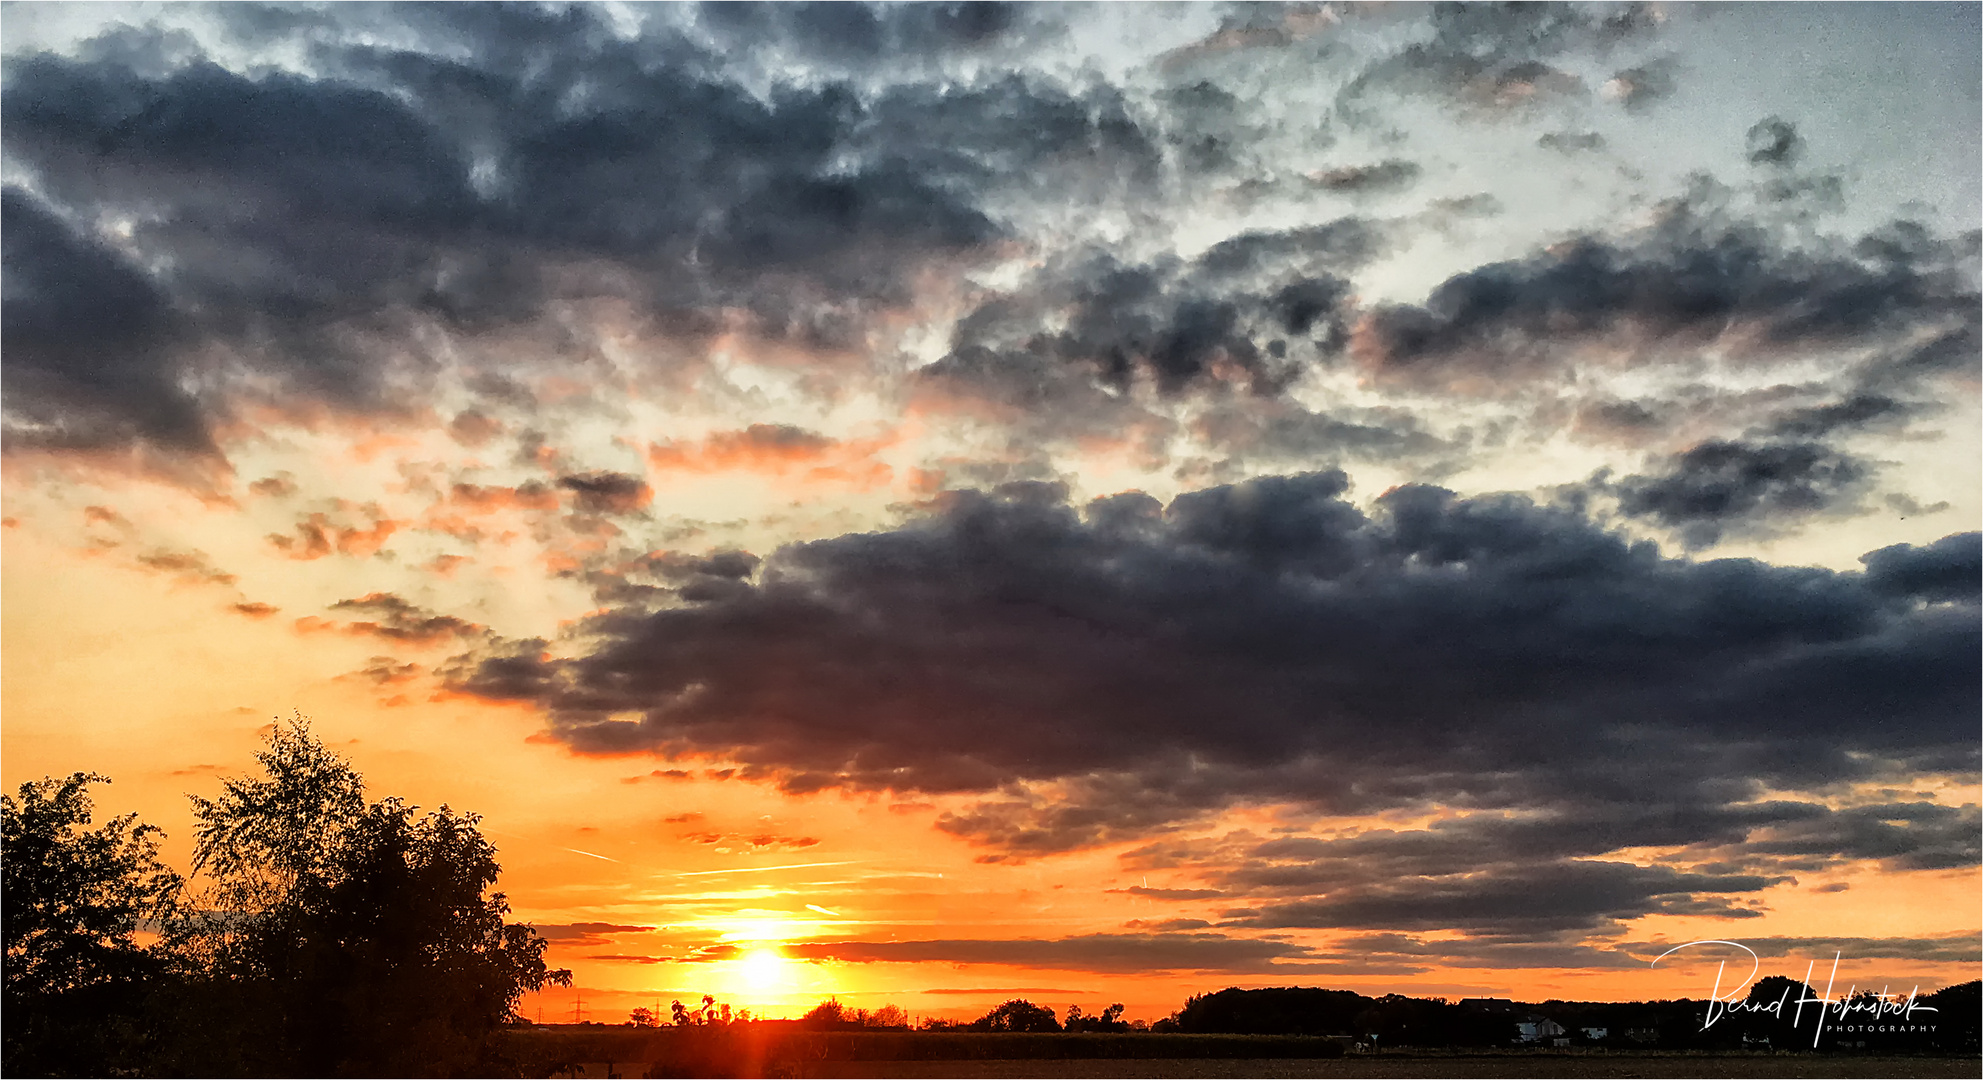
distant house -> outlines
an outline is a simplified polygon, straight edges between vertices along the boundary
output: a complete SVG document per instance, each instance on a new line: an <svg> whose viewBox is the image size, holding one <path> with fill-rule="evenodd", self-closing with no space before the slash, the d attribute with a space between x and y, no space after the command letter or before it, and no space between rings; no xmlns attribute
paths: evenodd
<svg viewBox="0 0 1983 1080"><path fill-rule="evenodd" d="M1600 1042L1606 1039L1609 1035L1609 1027L1583 1027L1580 1032L1587 1041Z"/></svg>
<svg viewBox="0 0 1983 1080"><path fill-rule="evenodd" d="M1518 1019L1516 1023L1518 1033L1516 1041L1521 1044L1534 1045L1538 1044L1567 1045L1567 1029L1554 1021L1542 1016L1531 1014ZM1559 1038L1564 1042L1558 1043Z"/></svg>
<svg viewBox="0 0 1983 1080"><path fill-rule="evenodd" d="M1657 1028L1649 1027L1635 1027L1625 1030L1625 1037L1631 1042L1643 1044L1657 1043L1659 1039L1659 1033Z"/></svg>

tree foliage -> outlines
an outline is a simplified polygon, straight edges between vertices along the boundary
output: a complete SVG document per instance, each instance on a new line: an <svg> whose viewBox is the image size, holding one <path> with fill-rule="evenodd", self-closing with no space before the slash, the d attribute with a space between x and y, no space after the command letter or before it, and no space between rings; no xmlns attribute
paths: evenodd
<svg viewBox="0 0 1983 1080"><path fill-rule="evenodd" d="M1024 999L1012 999L1003 1003L972 1024L972 1030L1010 1032L1057 1032L1063 1030L1051 1008L1037 1005Z"/></svg>
<svg viewBox="0 0 1983 1080"><path fill-rule="evenodd" d="M347 761L325 748L300 718L275 727L258 759L264 775L226 780L217 799L194 798L202 906L174 923L172 941L198 990L176 1026L193 1034L173 1067L194 1072L336 1075L487 1075L503 1067L494 1057L496 1029L514 1020L522 994L571 977L544 964L545 941L525 926L506 922L509 907L503 894L489 892L501 871L475 817L443 807L424 816L398 798L367 803L362 779Z"/></svg>
<svg viewBox="0 0 1983 1080"><path fill-rule="evenodd" d="M158 859L159 830L128 813L91 830L93 807L87 788L108 778L80 771L62 780L51 778L20 785L18 798L0 794L0 919L4 930L5 1074L57 1072L85 1074L127 1067L123 1052L140 1036L120 1030L124 1038L108 1038L119 1017L134 1016L146 985L162 971L159 959L135 940L142 924L167 914L182 880Z"/></svg>

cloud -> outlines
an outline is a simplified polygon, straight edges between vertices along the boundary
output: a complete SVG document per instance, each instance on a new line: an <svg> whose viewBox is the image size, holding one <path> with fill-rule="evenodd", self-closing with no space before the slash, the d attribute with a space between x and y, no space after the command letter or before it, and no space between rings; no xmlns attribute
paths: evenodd
<svg viewBox="0 0 1983 1080"><path fill-rule="evenodd" d="M873 459L894 440L889 435L870 439L839 440L795 425L757 423L740 430L715 432L698 441L670 441L649 446L648 461L656 470L698 473L744 471L777 476L792 476L812 483L845 483L863 486L886 484L893 476L892 468Z"/></svg>
<svg viewBox="0 0 1983 1080"><path fill-rule="evenodd" d="M925 407L967 411L972 403L991 403L1022 439L1032 425L1044 439L1127 429L1160 420L1132 402L1126 391L1149 388L1160 398L1214 397L1240 390L1261 398L1279 395L1316 357L1340 350L1351 289L1343 274L1376 258L1390 242L1386 226L1347 216L1321 225L1247 232L1216 243L1193 259L1127 263L1106 252L1079 251L1041 269L1019 288L986 299L956 322L947 356L915 372L913 389Z"/></svg>
<svg viewBox="0 0 1983 1080"><path fill-rule="evenodd" d="M783 953L796 959L867 963L945 963L961 965L992 965L1116 974L1182 971L1271 971L1278 960L1309 955L1308 947L1271 939L1234 937L1221 934L1175 932L1158 934L1089 934L1057 939L950 939L915 941L797 943L783 947Z"/></svg>
<svg viewBox="0 0 1983 1080"><path fill-rule="evenodd" d="M1642 110L1672 95L1678 89L1671 62L1656 62L1620 71L1604 84L1602 89L1605 96L1617 101L1630 111Z"/></svg>
<svg viewBox="0 0 1983 1080"><path fill-rule="evenodd" d="M1373 165L1340 167L1324 170L1311 175L1310 180L1317 187L1326 191L1349 194L1390 192L1400 190L1414 183L1423 170L1417 163L1398 159L1391 159Z"/></svg>
<svg viewBox="0 0 1983 1080"><path fill-rule="evenodd" d="M640 933L656 930L655 926L613 924L601 922L579 922L567 924L531 924L531 928L539 937L561 946L586 947L609 944L617 934Z"/></svg>
<svg viewBox="0 0 1983 1080"><path fill-rule="evenodd" d="M369 525L339 524L326 512L312 512L298 520L293 535L271 534L266 538L271 545L292 559L311 561L334 553L357 557L376 555L389 538L405 523L387 517L375 503L357 507L338 499L337 513L355 512L371 519Z"/></svg>
<svg viewBox="0 0 1983 1080"><path fill-rule="evenodd" d="M1676 530L1690 549L1711 546L1729 529L1764 529L1796 518L1836 509L1866 492L1872 472L1869 465L1817 443L1754 443L1710 439L1670 459L1663 473L1627 477L1601 486L1618 494L1620 512L1628 516L1647 518Z"/></svg>
<svg viewBox="0 0 1983 1080"><path fill-rule="evenodd" d="M178 386L166 356L186 331L160 289L138 267L100 240L79 232L46 203L10 183L0 194L0 234L8 282L0 340L8 361L7 436L15 445L89 451L142 445L166 452L209 455L216 451L194 400Z"/></svg>
<svg viewBox="0 0 1983 1080"><path fill-rule="evenodd" d="M209 556L200 551L182 551L156 550L136 556L136 562L145 568L172 575L177 583L191 585L232 585L239 579L213 565Z"/></svg>
<svg viewBox="0 0 1983 1080"><path fill-rule="evenodd" d="M1337 99L1338 108L1357 116L1367 112L1369 99L1381 95L1422 96L1469 112L1490 114L1532 108L1555 100L1582 98L1586 89L1580 77L1549 62L1572 52L1602 53L1615 46L1653 35L1662 19L1653 5L1468 5L1435 6L1430 17L1430 36L1372 62L1344 87Z"/></svg>
<svg viewBox="0 0 1983 1080"><path fill-rule="evenodd" d="M390 593L378 592L360 598L341 600L330 605L330 610L370 615L374 618L343 624L342 629L347 634L372 636L409 645L430 647L479 636L485 628L454 616L434 613ZM299 628L313 628L317 623L313 620L299 621Z"/></svg>
<svg viewBox="0 0 1983 1080"><path fill-rule="evenodd" d="M1976 288L1967 275L1953 269L1966 245L1962 240L1924 241L1934 253L1919 260L1882 261L1880 243L1861 244L1856 255L1833 251L1819 255L1782 246L1754 226L1737 225L1683 202L1667 205L1659 222L1647 231L1622 238L1577 237L1526 258L1483 266L1449 278L1417 306L1379 305L1362 313L1351 334L1350 353L1373 383L1472 395L1520 393L1537 383L1559 379L1571 368L1633 367L1644 372L1715 347L1738 366L1794 362L1817 350L1897 350L1921 335L1964 331L1976 322Z"/></svg>
<svg viewBox="0 0 1983 1080"><path fill-rule="evenodd" d="M1537 146L1566 154L1595 151L1603 148L1608 144L1603 136L1595 132L1550 132L1538 137Z"/></svg>
<svg viewBox="0 0 1983 1080"><path fill-rule="evenodd" d="M1793 164L1802 154L1804 142L1793 124L1779 117L1773 116L1760 121L1749 129L1745 136L1750 162L1758 165L1785 166Z"/></svg>
<svg viewBox="0 0 1983 1080"><path fill-rule="evenodd" d="M542 708L552 736L586 753L707 754L794 791L840 788L985 793L985 803L949 812L942 827L1004 854L1034 855L1148 836L1239 803L1292 802L1337 815L1442 805L1551 812L1557 838L1643 802L1714 812L1771 790L1796 791L1874 777L1889 769L1960 772L1973 768L1978 580L1959 556L1977 543L1971 534L1924 553L1874 554L1864 575L1731 560L1692 563L1605 531L1578 513L1506 495L1467 499L1423 485L1389 491L1368 514L1347 501L1340 472L1260 479L1181 495L1168 506L1136 494L1071 507L1047 484L945 494L927 516L897 529L792 545L769 556L753 580L698 604L595 615L557 646L539 640L494 644L456 658L445 674L456 691ZM1609 835L1615 849L1646 840L1638 827ZM1907 587L1956 601L1921 607Z"/></svg>
<svg viewBox="0 0 1983 1080"><path fill-rule="evenodd" d="M610 297L673 335L706 338L739 317L750 334L843 347L874 312L906 302L916 275L933 261L970 257L1003 234L975 202L1001 168L993 153L1051 157L1086 139L1096 155L1156 158L1118 105L1112 116L1026 81L952 95L940 154L921 87L868 103L845 84L787 85L762 98L717 72L721 64L665 18L628 40L599 11L517 8L498 17L475 11L333 12L318 20L223 19L239 35L308 44L314 73L232 71L132 30L74 58L38 53L10 57L4 116L8 156L34 188L6 188L7 334L10 438L59 447L149 446L166 453L214 454L216 429L242 400L290 411L316 408L402 416L425 401L443 363L427 345L446 336L512 333L558 304ZM873 13L899 42L990 40L1031 17L936 9ZM854 9L750 17L861 22ZM492 422L468 411L456 432L470 442L489 437ZM1027 109L1058 123L1027 123Z"/></svg>
<svg viewBox="0 0 1983 1080"><path fill-rule="evenodd" d="M819 845L820 839L813 837L795 837L764 833L748 834L707 831L681 834L681 838L695 843L715 846L721 851L800 850Z"/></svg>
<svg viewBox="0 0 1983 1080"><path fill-rule="evenodd" d="M637 512L651 502L653 494L651 487L642 479L627 474L610 472L595 472L561 477L558 481L559 487L573 492L581 508L589 512L621 514Z"/></svg>

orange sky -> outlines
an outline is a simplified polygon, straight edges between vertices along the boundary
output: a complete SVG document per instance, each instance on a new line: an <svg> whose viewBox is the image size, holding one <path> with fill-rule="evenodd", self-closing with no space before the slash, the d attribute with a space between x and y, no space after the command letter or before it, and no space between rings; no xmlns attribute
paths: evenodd
<svg viewBox="0 0 1983 1080"><path fill-rule="evenodd" d="M1698 938L1748 942L1778 975L1837 960L1846 985L1932 988L1977 977L1983 928L1977 733L1983 508L1978 133L1975 5L1318 5L333 6L291 20L233 7L22 4L7 9L0 492L0 781L99 771L101 812L138 811L187 865L193 795L246 768L272 719L301 714L384 795L480 813L505 867L501 888L578 982L525 1005L548 1020L712 995L768 1015L796 1015L823 998L965 1018L1012 997L1156 1020L1199 991L1286 984L1450 997L1637 999L1707 994L1721 954L1662 951Z"/></svg>

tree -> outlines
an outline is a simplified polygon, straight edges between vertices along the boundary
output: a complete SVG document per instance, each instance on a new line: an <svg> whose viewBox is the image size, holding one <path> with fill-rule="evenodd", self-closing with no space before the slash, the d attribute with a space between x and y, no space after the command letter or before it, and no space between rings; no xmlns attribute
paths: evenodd
<svg viewBox="0 0 1983 1080"><path fill-rule="evenodd" d="M1098 1015L1084 1015L1079 1005L1071 1005L1068 1010L1064 1029L1069 1032L1104 1032L1129 1030L1130 1024L1119 1019L1125 1007L1119 1003L1109 1005Z"/></svg>
<svg viewBox="0 0 1983 1080"><path fill-rule="evenodd" d="M18 1075L44 1072L105 1073L120 1067L118 1058L136 1052L134 1027L147 980L160 972L159 957L135 942L141 924L165 915L178 893L182 880L158 860L159 830L128 813L90 831L93 807L87 788L108 778L77 772L64 780L49 778L21 785L18 798L0 794L0 923L4 923L5 1074Z"/></svg>
<svg viewBox="0 0 1983 1080"><path fill-rule="evenodd" d="M629 1025L637 1027L653 1027L658 1026L658 1020L654 1011L645 1007L637 1007L631 1011L629 1018Z"/></svg>
<svg viewBox="0 0 1983 1080"><path fill-rule="evenodd" d="M973 1030L1011 1032L1058 1032L1062 1029L1051 1008L1036 1005L1024 999L1012 999L1002 1004L971 1025Z"/></svg>
<svg viewBox="0 0 1983 1080"><path fill-rule="evenodd" d="M258 759L265 775L227 780L218 799L193 799L199 826L194 866L208 877L204 907L176 923L172 940L194 969L207 1007L184 1020L195 1036L188 1059L172 1063L180 1071L334 1075L484 1075L498 1069L496 1030L514 1019L522 994L554 982L569 985L570 972L548 970L543 958L546 942L527 927L505 921L510 909L502 893L489 893L501 870L475 816L442 808L422 816L398 798L367 804L362 779L347 761L325 748L300 717L275 727Z"/></svg>

